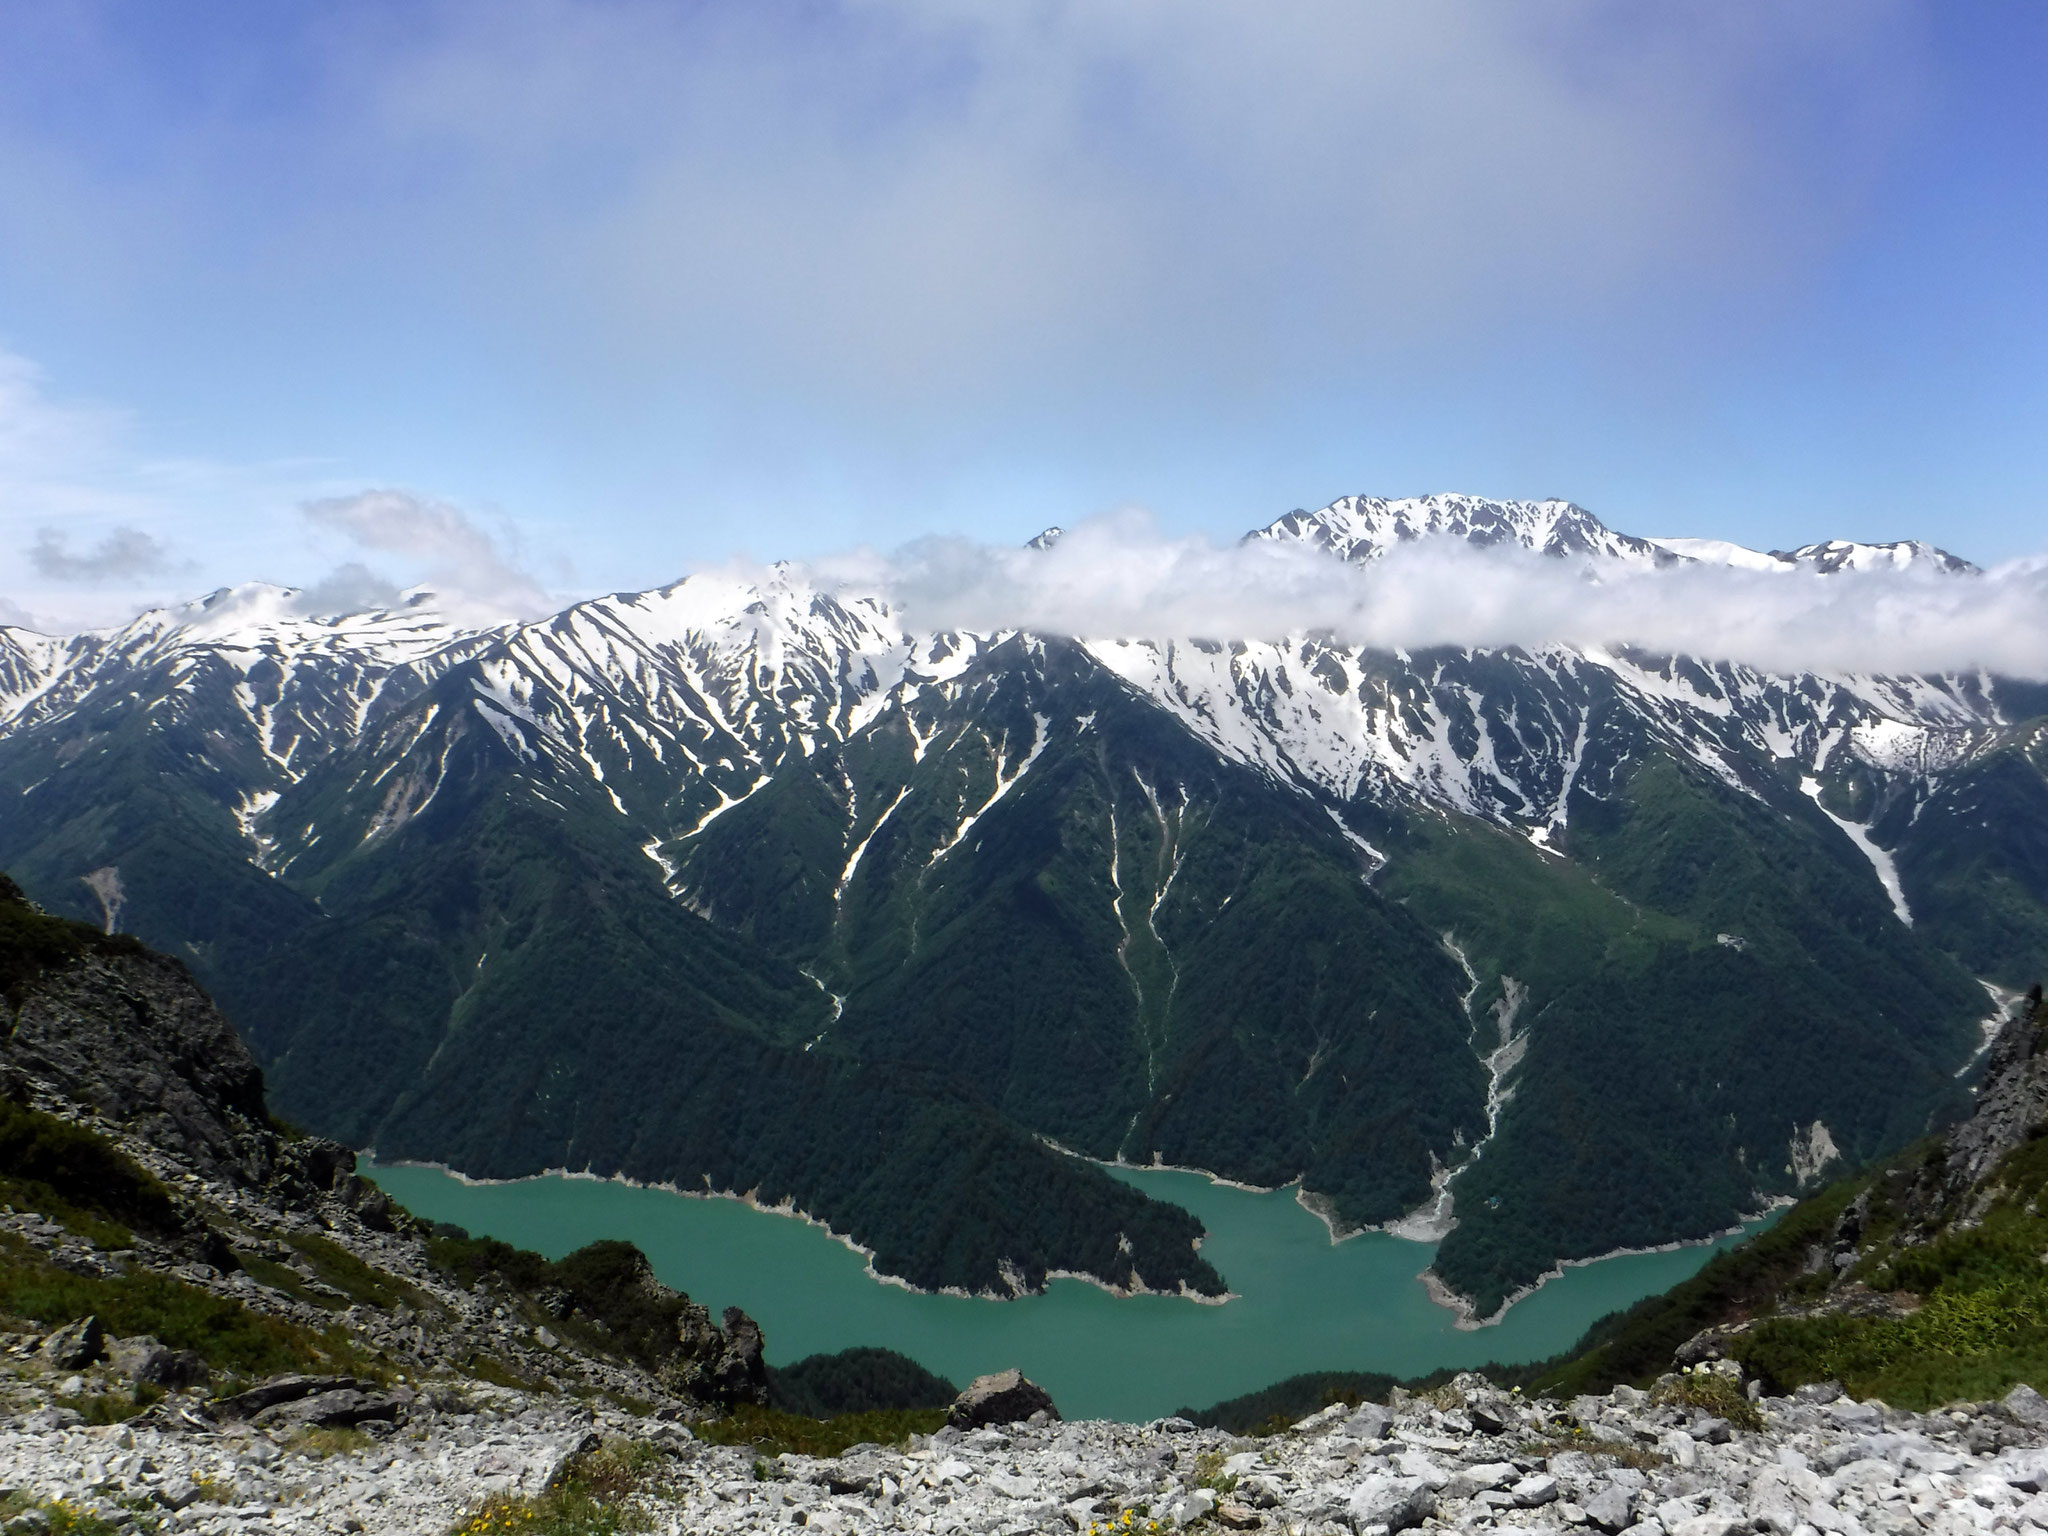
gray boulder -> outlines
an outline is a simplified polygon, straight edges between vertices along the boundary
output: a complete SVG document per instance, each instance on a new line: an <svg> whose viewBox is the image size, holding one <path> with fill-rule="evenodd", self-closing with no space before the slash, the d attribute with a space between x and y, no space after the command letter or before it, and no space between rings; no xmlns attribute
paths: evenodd
<svg viewBox="0 0 2048 1536"><path fill-rule="evenodd" d="M1858 1402L1852 1399L1842 1398L1828 1404L1829 1415L1837 1426L1852 1430L1881 1430L1883 1426L1883 1412L1876 1404Z"/></svg>
<svg viewBox="0 0 2048 1536"><path fill-rule="evenodd" d="M1468 1397L1465 1412L1474 1429L1484 1434L1497 1435L1505 1432L1516 1422L1512 1406L1505 1397L1497 1393L1474 1393Z"/></svg>
<svg viewBox="0 0 2048 1536"><path fill-rule="evenodd" d="M331 1392L359 1389L364 1385L354 1378L345 1376L314 1376L288 1374L274 1377L239 1394L214 1400L209 1406L214 1415L222 1419L247 1419L276 1406Z"/></svg>
<svg viewBox="0 0 2048 1536"><path fill-rule="evenodd" d="M154 1491L154 1498L165 1508L174 1512L183 1510L198 1502L203 1492L191 1477L181 1472L176 1472L164 1479Z"/></svg>
<svg viewBox="0 0 2048 1536"><path fill-rule="evenodd" d="M1627 1491L1616 1485L1609 1483L1585 1500L1581 1506L1588 1522L1612 1536L1627 1528L1632 1522L1632 1501Z"/></svg>
<svg viewBox="0 0 2048 1536"><path fill-rule="evenodd" d="M1217 1501L1213 1492L1206 1488L1197 1488L1175 1501L1170 1508L1169 1512L1176 1525L1190 1525L1211 1515L1217 1507Z"/></svg>
<svg viewBox="0 0 2048 1536"><path fill-rule="evenodd" d="M2005 1415L2017 1423L2036 1429L2048 1430L2048 1401L2032 1386L2022 1384L2013 1388L2002 1401L2000 1406Z"/></svg>
<svg viewBox="0 0 2048 1536"><path fill-rule="evenodd" d="M112 1340L107 1347L106 1356L110 1369L134 1385L178 1389L202 1384L209 1374L204 1359L194 1351L173 1351L152 1336L143 1335Z"/></svg>
<svg viewBox="0 0 2048 1536"><path fill-rule="evenodd" d="M80 1370L104 1358L106 1337L102 1326L96 1316L87 1316L54 1331L46 1337L40 1347L39 1354L45 1364L59 1370Z"/></svg>
<svg viewBox="0 0 2048 1536"><path fill-rule="evenodd" d="M978 1377L958 1396L948 1410L947 1423L955 1428L968 1429L989 1425L1023 1422L1039 1411L1056 1420L1059 1415L1049 1394L1013 1369Z"/></svg>
<svg viewBox="0 0 2048 1536"><path fill-rule="evenodd" d="M373 1395L354 1388L345 1388L323 1392L267 1408L255 1415L252 1422L260 1427L347 1428L377 1421L394 1422L401 1412L401 1404L394 1399Z"/></svg>
<svg viewBox="0 0 2048 1536"><path fill-rule="evenodd" d="M1347 1511L1354 1526L1361 1530L1373 1525L1383 1525L1391 1534L1418 1525L1435 1511L1436 1495L1420 1478L1377 1475L1365 1479L1354 1489L1347 1502Z"/></svg>
<svg viewBox="0 0 2048 1536"><path fill-rule="evenodd" d="M1387 1409L1377 1404L1366 1403L1360 1405L1344 1424L1344 1433L1356 1439L1370 1441L1384 1438L1392 1417Z"/></svg>

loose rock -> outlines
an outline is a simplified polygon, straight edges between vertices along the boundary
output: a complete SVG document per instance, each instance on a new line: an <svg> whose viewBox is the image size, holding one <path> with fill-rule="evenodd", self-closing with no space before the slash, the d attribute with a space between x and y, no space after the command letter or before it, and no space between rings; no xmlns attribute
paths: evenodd
<svg viewBox="0 0 2048 1536"><path fill-rule="evenodd" d="M957 1428L967 1429L990 1425L1021 1423L1040 1411L1057 1420L1057 1411L1049 1394L1014 1369L978 1377L960 1393L948 1410L947 1423Z"/></svg>

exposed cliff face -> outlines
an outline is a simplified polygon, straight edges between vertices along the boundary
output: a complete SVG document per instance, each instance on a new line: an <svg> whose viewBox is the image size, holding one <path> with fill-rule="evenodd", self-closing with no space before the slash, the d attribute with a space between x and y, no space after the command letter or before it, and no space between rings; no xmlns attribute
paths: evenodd
<svg viewBox="0 0 2048 1536"><path fill-rule="evenodd" d="M2048 1010L2044 1010L2042 990L2038 984L2012 1013L1993 1042L1973 1114L1949 1131L1938 1164L1930 1162L1924 1170L1912 1212L1924 1230L1945 1222L1979 1220L1996 1192L1986 1181L2011 1153L2048 1124L2048 1032Z"/></svg>
<svg viewBox="0 0 2048 1536"><path fill-rule="evenodd" d="M179 962L133 944L91 943L89 936L70 963L49 968L26 990L0 1044L0 1075L15 1084L32 1085L125 1127L152 1144L193 1164L197 1169L247 1185L262 1184L274 1170L278 1138L264 1110L262 1073L231 1027Z"/></svg>

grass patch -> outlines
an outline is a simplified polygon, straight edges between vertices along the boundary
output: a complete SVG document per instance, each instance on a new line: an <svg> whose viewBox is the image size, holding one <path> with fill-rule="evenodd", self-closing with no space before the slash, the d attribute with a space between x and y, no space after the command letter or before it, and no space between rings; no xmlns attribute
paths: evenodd
<svg viewBox="0 0 2048 1536"><path fill-rule="evenodd" d="M480 1353L470 1356L464 1368L472 1377L500 1387L523 1391L532 1391L539 1383L519 1373L497 1356Z"/></svg>
<svg viewBox="0 0 2048 1536"><path fill-rule="evenodd" d="M557 1536L613 1536L630 1529L624 1512L575 1489L557 1489L533 1498L501 1497L487 1500L452 1529L449 1536Z"/></svg>
<svg viewBox="0 0 2048 1536"><path fill-rule="evenodd" d="M169 1191L100 1135L22 1104L0 1099L0 1199L18 1208L38 1211L105 1248L122 1248L132 1244L131 1227L160 1233L178 1231L183 1224Z"/></svg>
<svg viewBox="0 0 2048 1536"><path fill-rule="evenodd" d="M75 1397L60 1397L55 1399L60 1405L78 1412L88 1425L99 1426L123 1422L145 1411L164 1397L163 1389L142 1383L129 1391L92 1394Z"/></svg>
<svg viewBox="0 0 2048 1536"><path fill-rule="evenodd" d="M1235 1475L1225 1475L1222 1470L1227 1455L1222 1452L1206 1452L1198 1455L1196 1459L1194 1482L1195 1486L1209 1489L1220 1495L1228 1494L1235 1490L1238 1480Z"/></svg>
<svg viewBox="0 0 2048 1536"><path fill-rule="evenodd" d="M1705 1371L1678 1374L1673 1380L1659 1382L1651 1392L1652 1405L1672 1405L1697 1409L1743 1430L1760 1431L1766 1426L1761 1411L1747 1397L1741 1385L1725 1376Z"/></svg>
<svg viewBox="0 0 2048 1536"><path fill-rule="evenodd" d="M293 1233L284 1240L304 1257L320 1281L343 1293L355 1303L387 1311L402 1303L421 1304L419 1293L403 1282L373 1267L331 1239L316 1235ZM320 1300L316 1292L310 1299Z"/></svg>
<svg viewBox="0 0 2048 1536"><path fill-rule="evenodd" d="M1866 1253L1851 1274L1875 1291L1918 1296L1921 1305L1906 1315L1891 1317L1765 1317L1730 1347L1748 1368L1786 1386L1835 1377L1855 1396L1922 1410L1953 1401L1998 1398L2016 1384L2048 1385L2048 1276L2041 1259L2048 1250L2048 1219L2038 1213L2048 1190L2048 1138L2038 1134L2012 1151L1982 1185L1995 1195L1980 1224L1945 1232L1928 1242L1896 1245L1897 1205L1908 1193L1913 1167L1890 1172L1870 1183L1869 1219L1865 1222Z"/></svg>
<svg viewBox="0 0 2048 1536"><path fill-rule="evenodd" d="M333 1310L344 1308L348 1303L344 1299L314 1291L308 1284L304 1276L291 1267L237 1248L235 1257L242 1270L261 1285L307 1303Z"/></svg>
<svg viewBox="0 0 2048 1536"><path fill-rule="evenodd" d="M560 1485L527 1498L499 1497L485 1501L451 1529L450 1536L612 1536L644 1528L645 1522L628 1504L634 1495L646 1489L663 1459L660 1453L644 1443L614 1441L595 1452L574 1459Z"/></svg>
<svg viewBox="0 0 2048 1536"><path fill-rule="evenodd" d="M213 1368L256 1377L280 1372L345 1369L357 1374L372 1373L339 1330L322 1337L282 1320L255 1314L234 1300L218 1297L171 1277L141 1271L114 1277L81 1276L50 1264L12 1234L0 1234L0 1310L46 1325L61 1325L92 1313L111 1336L150 1334L172 1349L196 1351Z"/></svg>
<svg viewBox="0 0 2048 1536"><path fill-rule="evenodd" d="M1663 1469L1669 1464L1664 1456L1650 1448L1611 1441L1581 1431L1568 1436L1526 1441L1519 1448L1520 1454L1532 1460L1565 1453L1578 1453L1647 1472Z"/></svg>
<svg viewBox="0 0 2048 1536"><path fill-rule="evenodd" d="M1118 1515L1091 1521L1085 1536L1160 1536L1165 1528L1155 1519L1150 1518L1149 1506L1140 1504L1126 1508Z"/></svg>
<svg viewBox="0 0 2048 1536"><path fill-rule="evenodd" d="M47 1501L23 1493L12 1493L0 1498L0 1522L9 1522L32 1511L40 1513L45 1523L39 1528L50 1536L117 1536L123 1528L88 1513L66 1500Z"/></svg>
<svg viewBox="0 0 2048 1536"><path fill-rule="evenodd" d="M754 1447L763 1457L790 1453L823 1458L836 1457L857 1444L901 1445L915 1434L932 1434L945 1424L946 1409L881 1410L844 1415L822 1420L805 1418L770 1408L742 1405L727 1416L692 1428L699 1439L713 1444Z"/></svg>
<svg viewBox="0 0 2048 1536"><path fill-rule="evenodd" d="M74 1235L103 1250L112 1251L133 1247L133 1232L125 1226L102 1218L66 1200L52 1187L39 1181L0 1175L0 1203L19 1211L34 1212L62 1226Z"/></svg>
<svg viewBox="0 0 2048 1536"><path fill-rule="evenodd" d="M336 1455L356 1455L366 1452L377 1442L361 1428L349 1427L310 1427L302 1429L289 1441L287 1449L311 1456L324 1458Z"/></svg>

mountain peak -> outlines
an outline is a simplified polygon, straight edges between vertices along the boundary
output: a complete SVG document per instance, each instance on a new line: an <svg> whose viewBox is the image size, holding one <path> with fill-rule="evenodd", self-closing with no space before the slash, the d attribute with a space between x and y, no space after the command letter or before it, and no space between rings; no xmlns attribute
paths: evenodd
<svg viewBox="0 0 2048 1536"><path fill-rule="evenodd" d="M1722 540L1691 538L1657 538L1649 542L1685 560L1769 572L1788 573L1802 571L1828 576L1841 571L1908 570L1928 571L1942 575L1980 574L1980 568L1963 558L1916 539L1872 544L1838 539L1808 544L1795 549L1764 552Z"/></svg>
<svg viewBox="0 0 2048 1536"><path fill-rule="evenodd" d="M1918 539L1869 544L1843 540L1831 540L1802 546L1792 551L1772 551L1769 557L1812 569L1823 575L1843 570L1904 569L1930 569L1941 574L1969 574L1980 570L1973 563Z"/></svg>
<svg viewBox="0 0 2048 1536"><path fill-rule="evenodd" d="M1551 556L1594 555L1648 563L1669 563L1672 557L1649 541L1614 532L1590 512L1566 500L1502 500L1457 494L1435 494L1415 498L1344 497L1315 513L1297 510L1246 536L1248 540L1299 541L1327 550L1343 559L1362 562L1380 558L1396 546L1428 537L1452 537L1483 547L1512 543Z"/></svg>

